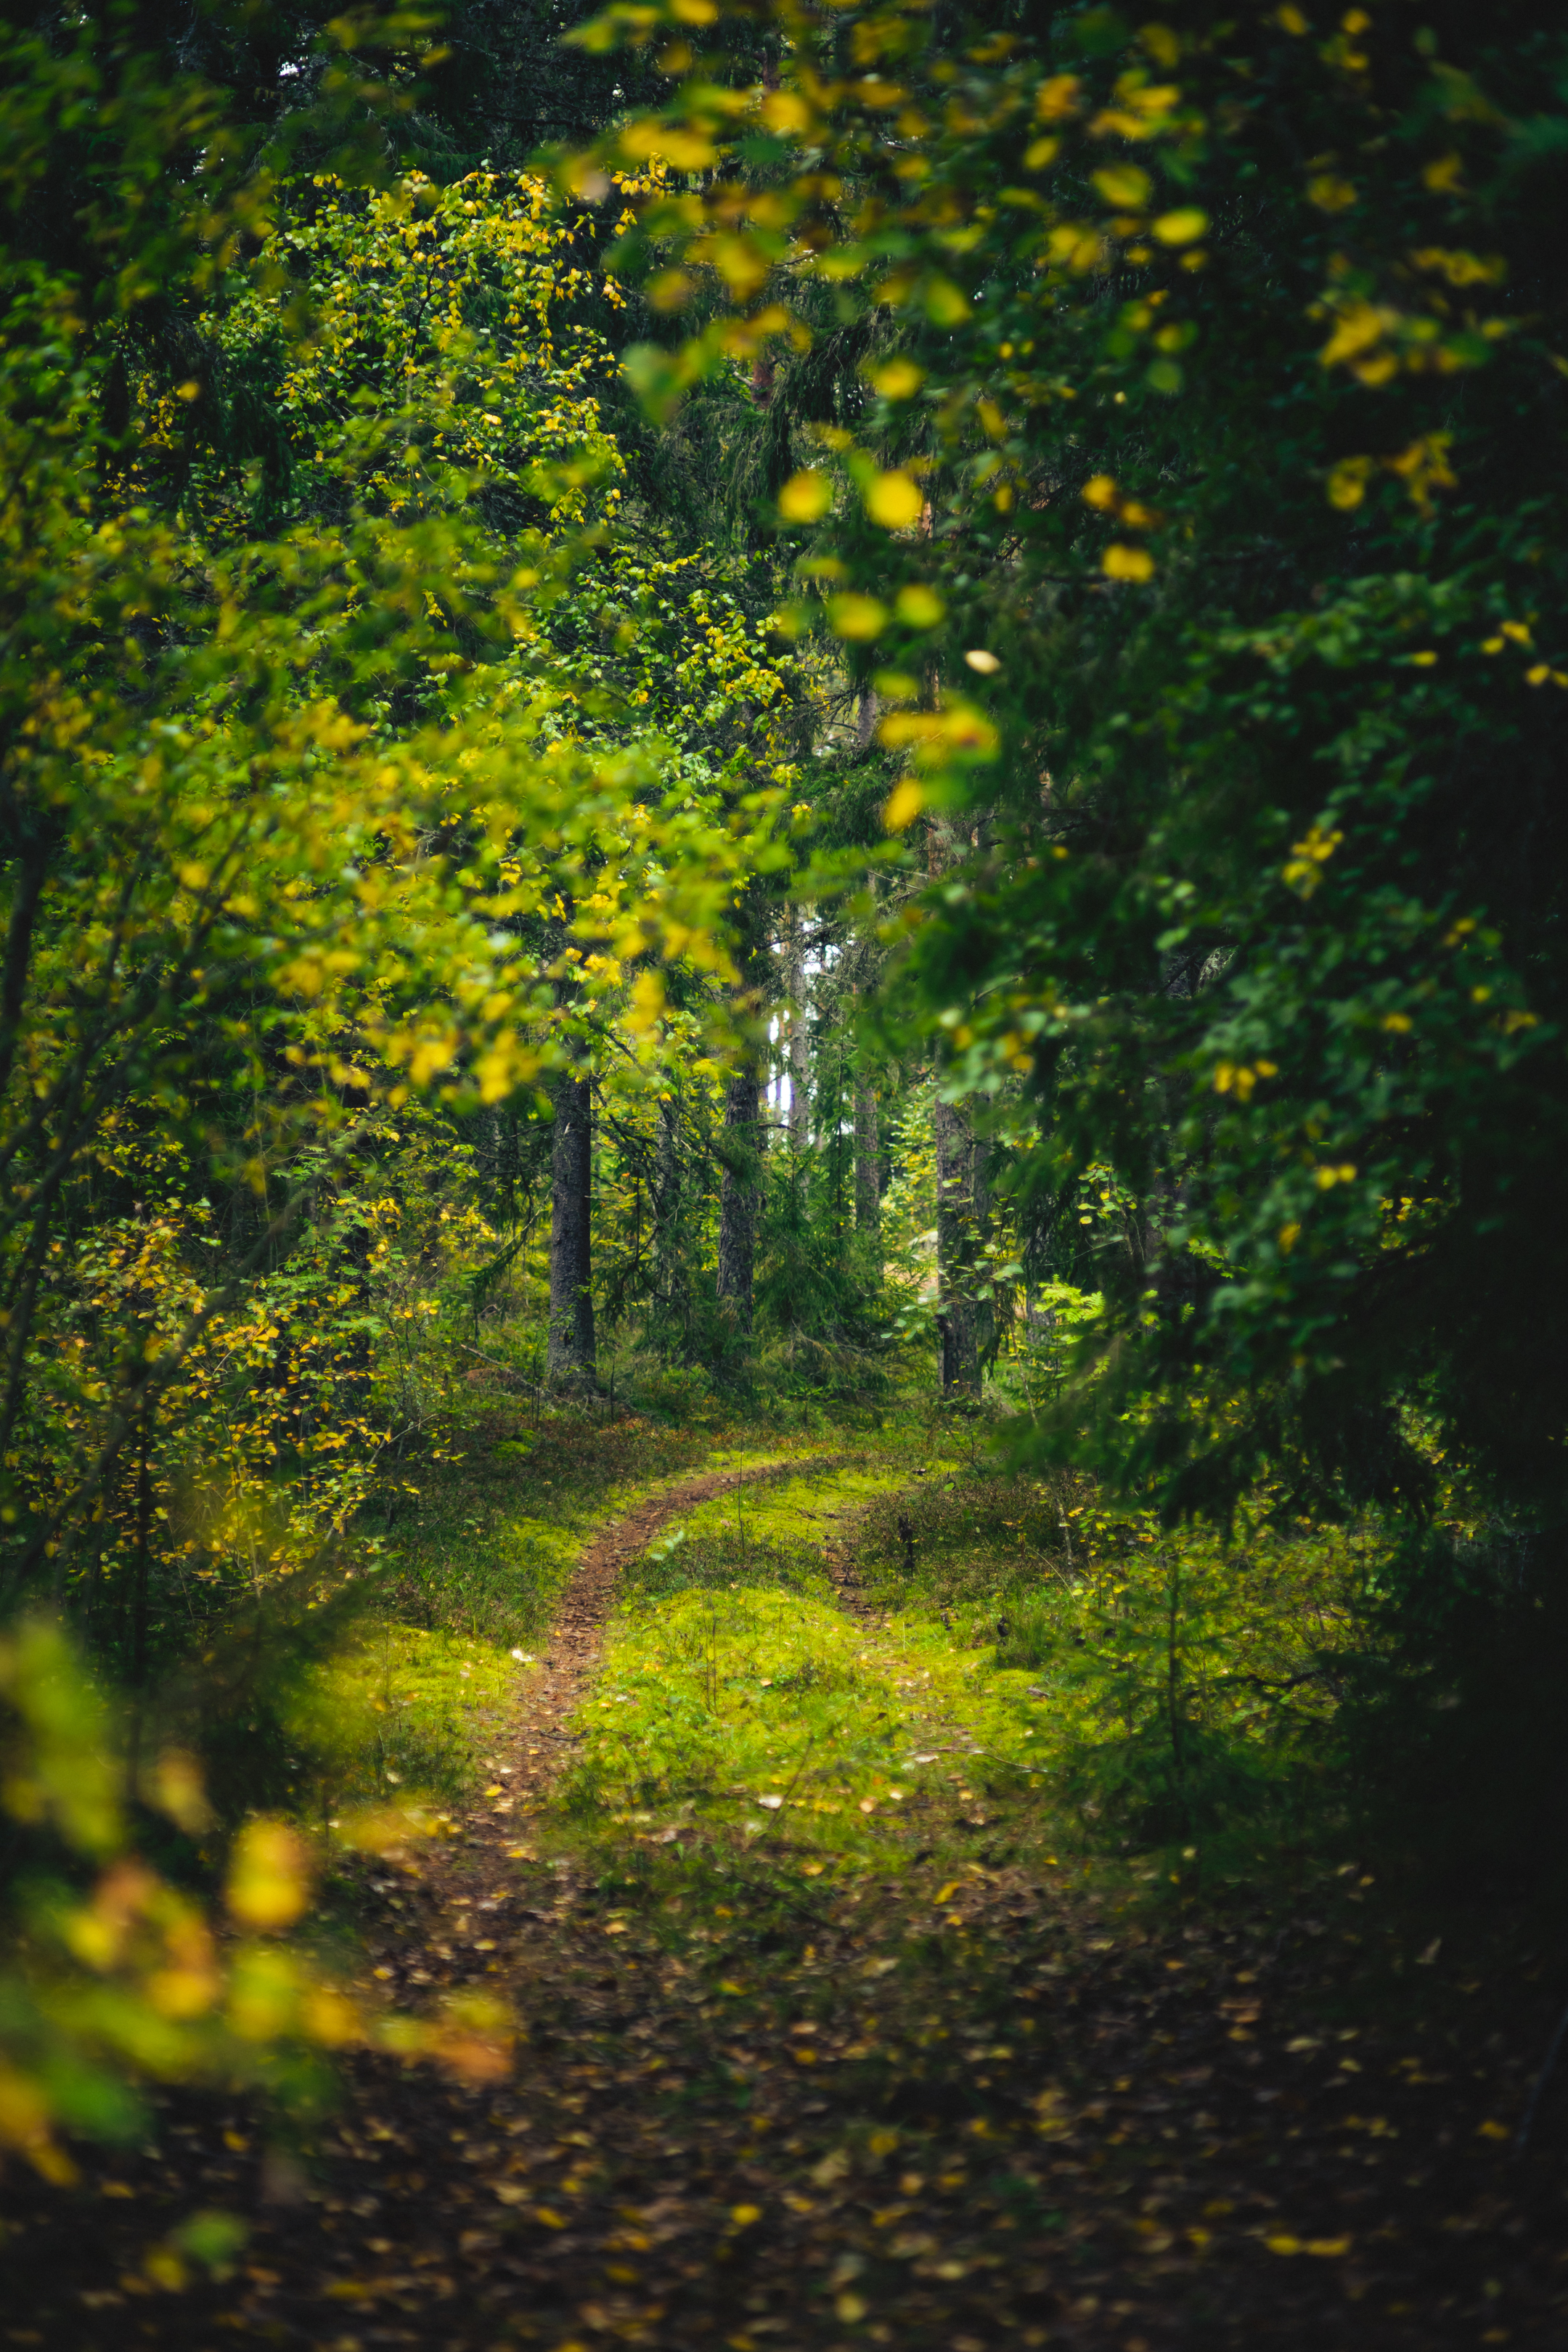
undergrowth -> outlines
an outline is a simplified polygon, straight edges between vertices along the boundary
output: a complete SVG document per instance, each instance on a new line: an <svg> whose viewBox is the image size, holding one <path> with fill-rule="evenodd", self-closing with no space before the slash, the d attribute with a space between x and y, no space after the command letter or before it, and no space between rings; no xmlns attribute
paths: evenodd
<svg viewBox="0 0 1568 2352"><path fill-rule="evenodd" d="M579 1819L646 1837L752 1844L865 1866L943 1835L947 1814L993 1832L997 1854L1031 1843L1129 1859L1180 1848L1179 1865L1245 1875L1263 1851L1299 1841L1333 1812L1334 1727L1351 1672L1371 1645L1367 1591L1387 1553L1374 1528L1258 1528L1230 1544L1211 1529L1163 1529L1148 1515L1108 1509L1084 1481L1025 1479L914 1452L719 1497L669 1528L628 1571L569 1799ZM830 1550L863 1613L847 1614L827 1572Z"/></svg>
<svg viewBox="0 0 1568 2352"><path fill-rule="evenodd" d="M617 1499L702 1464L719 1441L712 1426L672 1426L647 1415L608 1414L606 1404L535 1411L493 1396L476 1408L471 1424L436 1448L388 1530L388 1605L398 1617L430 1630L440 1627L505 1646L541 1636L590 1526Z"/></svg>

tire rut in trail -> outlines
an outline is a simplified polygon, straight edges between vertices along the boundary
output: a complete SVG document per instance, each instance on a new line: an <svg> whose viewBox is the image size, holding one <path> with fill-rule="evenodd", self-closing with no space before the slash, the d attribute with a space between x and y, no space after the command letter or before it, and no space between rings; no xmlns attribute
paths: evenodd
<svg viewBox="0 0 1568 2352"><path fill-rule="evenodd" d="M551 1635L539 1653L543 1673L532 1680L508 1736L512 1744L504 1805L538 1805L567 1759L577 1737L565 1727L581 1703L602 1654L603 1637L623 1568L640 1555L668 1519L732 1489L842 1468L856 1456L838 1455L819 1459L785 1457L752 1467L698 1474L665 1489L598 1528L583 1549L563 1594ZM500 1849L516 1834L506 1815L488 1811L470 1815L468 1826Z"/></svg>

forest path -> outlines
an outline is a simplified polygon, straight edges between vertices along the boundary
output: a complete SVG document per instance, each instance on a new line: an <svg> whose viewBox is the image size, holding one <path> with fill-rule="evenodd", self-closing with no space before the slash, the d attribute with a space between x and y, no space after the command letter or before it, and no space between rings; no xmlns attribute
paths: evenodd
<svg viewBox="0 0 1568 2352"><path fill-rule="evenodd" d="M571 1717L584 1706L622 1571L671 1518L732 1489L832 1467L799 1459L687 1476L597 1528L584 1547L517 1730L512 1788L470 1808L457 1839L370 1865L358 1884L363 1975L408 2007L437 1993L501 1996L520 2026L513 2071L465 2084L381 2057L346 2056L339 2103L289 2150L263 2108L191 2095L166 2102L155 2143L107 2157L68 2201L39 2186L13 2200L6 2257L22 2273L0 2339L60 2352L213 2352L237 2340L310 2352L415 2347L432 2352L1560 2352L1568 2336L1562 2223L1568 2101L1543 2116L1526 2165L1507 2144L1545 2034L1541 1991L1435 1959L1392 1977L1361 1884L1323 1878L1294 1900L1217 1884L1157 1905L1117 1877L1037 1866L1026 1842L1041 1801L993 1785L979 1822L960 1769L876 1814L889 1841L814 1864L811 1817L781 1802L765 1839L716 1809L676 1844L584 1811L551 1784L578 1755ZM169 2284L175 2232L213 2205L239 2212L251 2234L232 2272ZM837 1608L856 1612L856 1658L904 1640L858 1588L845 1513L816 1511ZM538 1850L516 1841L529 1804Z"/></svg>
<svg viewBox="0 0 1568 2352"><path fill-rule="evenodd" d="M679 1481L601 1525L583 1549L563 1594L541 1661L542 1674L531 1682L520 1709L507 1799L538 1801L566 1760L574 1738L567 1726L582 1701L601 1658L604 1627L613 1608L621 1568L645 1551L661 1529L679 1514L735 1488L777 1475L784 1464L771 1463L741 1469L697 1474Z"/></svg>
<svg viewBox="0 0 1568 2352"><path fill-rule="evenodd" d="M600 1525L584 1546L562 1598L549 1641L541 1655L542 1674L530 1686L519 1713L507 1790L493 1819L504 1821L508 1801L540 1801L569 1757L575 1737L566 1727L582 1704L600 1661L605 1627L612 1612L622 1568L640 1556L666 1525L681 1514L734 1490L786 1477L829 1473L849 1457L837 1455L827 1458L781 1457L770 1462L693 1475L675 1482Z"/></svg>

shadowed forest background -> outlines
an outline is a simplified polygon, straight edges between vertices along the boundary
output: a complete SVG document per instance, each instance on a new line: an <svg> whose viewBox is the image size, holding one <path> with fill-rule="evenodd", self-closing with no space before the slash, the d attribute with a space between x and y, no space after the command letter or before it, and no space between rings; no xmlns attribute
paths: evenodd
<svg viewBox="0 0 1568 2352"><path fill-rule="evenodd" d="M993 5L475 5L348 13L213 5L0 13L0 2154L26 2288L16 2342L206 2341L218 2326L336 2344L304 2285L287 2321L224 2298L316 2263L330 2116L415 2103L560 2100L569 2179L579 2016L539 2023L595 1935L626 1936L616 1967L711 1976L686 2075L627 2095L626 2147L667 2109L713 2135L710 2239L668 2288L503 2254L534 2209L500 2187L451 2342L1106 2343L1548 2344L1558 2337L1568 1752L1565 933L1568 38L1540 8ZM712 2021L731 2000L753 2043L837 2033L833 2095L768 2102ZM1364 2033L1397 2086L1309 2161L1317 2066ZM251 2189L126 2173L163 2129L255 2155ZM481 1848L537 1903L509 1959L471 1927ZM1146 2094L1152 2193L1108 2272L1087 2252L1117 2167L1136 2177ZM74 2305L58 2234L104 2195L129 2236ZM1236 2181L1163 2219L1214 2165L1281 2180L1230 2269ZM1357 2176L1405 2133L1406 2219ZM641 1531L585 1615L598 1551L630 1512ZM1159 2022L1188 1989L1216 1987L1208 2025ZM338 2318L407 2292L357 2273ZM885 2223L838 2204L885 2168ZM464 1923L411 1946L422 1902Z"/></svg>

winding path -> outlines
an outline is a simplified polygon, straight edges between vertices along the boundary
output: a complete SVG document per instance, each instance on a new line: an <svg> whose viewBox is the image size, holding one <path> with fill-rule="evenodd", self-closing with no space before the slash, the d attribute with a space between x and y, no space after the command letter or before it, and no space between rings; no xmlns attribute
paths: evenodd
<svg viewBox="0 0 1568 2352"><path fill-rule="evenodd" d="M540 1652L541 1670L530 1681L516 1719L506 1790L495 1806L470 1816L469 1827L503 1845L511 1835L511 1811L538 1804L567 1759L577 1737L567 1727L584 1698L602 1653L604 1630L612 1610L622 1568L643 1553L668 1521L732 1489L779 1479L823 1473L842 1467L850 1455L790 1457L742 1468L700 1473L673 1483L598 1528L584 1547L562 1596L552 1634Z"/></svg>

